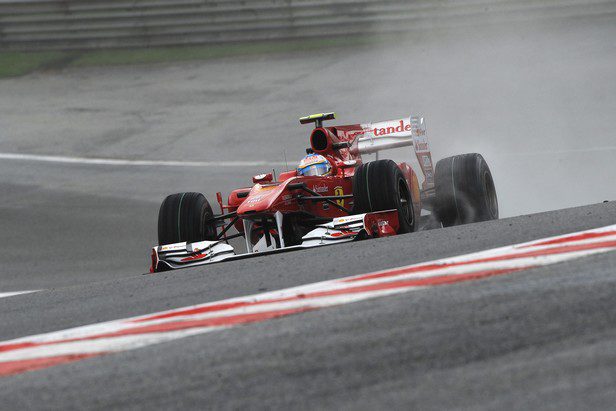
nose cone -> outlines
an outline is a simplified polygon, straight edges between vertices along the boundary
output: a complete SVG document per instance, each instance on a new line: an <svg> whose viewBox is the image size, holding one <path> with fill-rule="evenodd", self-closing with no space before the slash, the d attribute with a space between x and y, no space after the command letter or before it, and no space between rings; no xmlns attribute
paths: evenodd
<svg viewBox="0 0 616 411"><path fill-rule="evenodd" d="M251 190L247 198L239 207L237 211L238 215L258 213L276 212L272 208L284 191L284 185L264 185L256 184Z"/></svg>

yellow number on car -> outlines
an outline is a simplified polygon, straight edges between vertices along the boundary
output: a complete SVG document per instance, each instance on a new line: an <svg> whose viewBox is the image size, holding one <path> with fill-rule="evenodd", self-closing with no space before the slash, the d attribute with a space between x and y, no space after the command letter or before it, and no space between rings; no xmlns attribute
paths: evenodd
<svg viewBox="0 0 616 411"><path fill-rule="evenodd" d="M342 187L340 186L334 188L334 195L337 196L342 196L344 195L344 191ZM336 200L337 204L343 207L344 205L344 199L338 199L340 200Z"/></svg>

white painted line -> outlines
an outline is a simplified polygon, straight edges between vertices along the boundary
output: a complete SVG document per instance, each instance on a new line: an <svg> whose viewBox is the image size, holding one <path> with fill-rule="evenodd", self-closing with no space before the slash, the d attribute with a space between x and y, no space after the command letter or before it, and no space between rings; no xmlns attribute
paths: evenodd
<svg viewBox="0 0 616 411"><path fill-rule="evenodd" d="M528 152L515 152L499 153L499 155L506 157L534 156L549 155L566 155L573 154L588 153L607 152L616 151L616 146L606 146L604 147L599 147L585 148L575 149L553 150L540 151Z"/></svg>
<svg viewBox="0 0 616 411"><path fill-rule="evenodd" d="M12 296L30 293L36 292L41 290L26 290L24 291L3 292L0 292L0 298L10 297Z"/></svg>
<svg viewBox="0 0 616 411"><path fill-rule="evenodd" d="M0 159L26 161L57 163L114 166L151 166L174 167L245 167L268 166L284 166L285 162L267 161L176 161L154 160L135 160L125 159L95 158L60 156L13 153L0 153Z"/></svg>

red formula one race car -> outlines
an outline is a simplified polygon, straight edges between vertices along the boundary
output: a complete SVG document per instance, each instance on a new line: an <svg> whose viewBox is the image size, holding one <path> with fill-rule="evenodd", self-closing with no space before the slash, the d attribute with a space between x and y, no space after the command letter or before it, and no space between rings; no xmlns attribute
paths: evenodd
<svg viewBox="0 0 616 411"><path fill-rule="evenodd" d="M488 166L481 154L465 154L441 159L434 168L423 118L413 117L375 123L325 127L322 122L336 118L334 113L323 113L300 118L300 124L314 123L307 154L297 169L281 173L276 180L271 173L253 176L253 187L232 190L225 205L221 193L216 193L222 214L216 216L203 194L191 192L169 195L160 206L158 225L159 246L153 247L151 272L206 264L253 255L408 233L422 228L447 226L498 219L498 206L494 183ZM409 164L378 158L379 151L412 145L423 178L420 186L417 174ZM237 237L245 237L246 252L238 255L227 240ZM376 153L377 161L362 162L362 154ZM236 234L229 233L234 227Z"/></svg>

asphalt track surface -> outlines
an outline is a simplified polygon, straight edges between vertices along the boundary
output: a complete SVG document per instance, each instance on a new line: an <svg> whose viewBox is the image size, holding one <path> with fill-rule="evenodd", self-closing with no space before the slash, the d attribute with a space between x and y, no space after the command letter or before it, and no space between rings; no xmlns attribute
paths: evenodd
<svg viewBox="0 0 616 411"><path fill-rule="evenodd" d="M0 239L3 249L0 271L0 292L41 289L36 293L0 298L0 341L36 334L420 262L616 223L616 203L599 203L616 199L613 118L616 111L614 17L600 16L595 19L423 33L402 44L326 51L307 56L301 52L170 65L58 71L0 81L1 152L100 158L209 161L235 160L280 162L283 147L292 166L303 153L306 130L296 125L296 116L328 109L341 110L342 121L380 120L422 111L427 116L436 157L471 151L484 152L494 172L504 217L592 203L596 205L509 218L494 222L415 233L399 237L291 253L147 276L148 249L156 240L156 216L161 199L169 192L195 190L214 192L245 184L265 167L199 167L113 166L0 159ZM611 409L616 400L615 253L611 253L496 278L436 288L307 313L0 379L1 408L73 409L130 408L409 408L433 409L452 408Z"/></svg>
<svg viewBox="0 0 616 411"><path fill-rule="evenodd" d="M616 199L613 122L616 105L615 17L607 15L593 18L415 32L408 40L362 47L328 49L313 53L294 52L176 64L58 70L0 81L0 152L5 153L136 160L245 161L283 162L285 152L290 167L295 167L307 145L308 127L297 124L299 115L326 110L338 110L341 122L361 122L402 117L412 112L425 114L435 159L466 152L480 152L487 158L496 180L502 216L513 216ZM148 250L156 241L156 217L160 201L171 192L202 191L214 202L214 193L249 184L251 176L275 167L184 167L55 163L0 158L0 238L4 250L0 272L0 292L61 287L141 273L146 267ZM398 160L409 160L408 149L390 153Z"/></svg>
<svg viewBox="0 0 616 411"><path fill-rule="evenodd" d="M616 399L615 331L616 253L610 253L491 279L432 288L408 294L381 298L212 333L0 379L0 395L11 408L98 408L121 407L138 409L205 406L215 408L370 408L414 406L421 409L456 408L530 408L553 409L610 408ZM476 251L551 235L608 225L616 222L616 202L351 244L265 257L161 274L140 276L0 299L3 316L2 340L253 293Z"/></svg>

